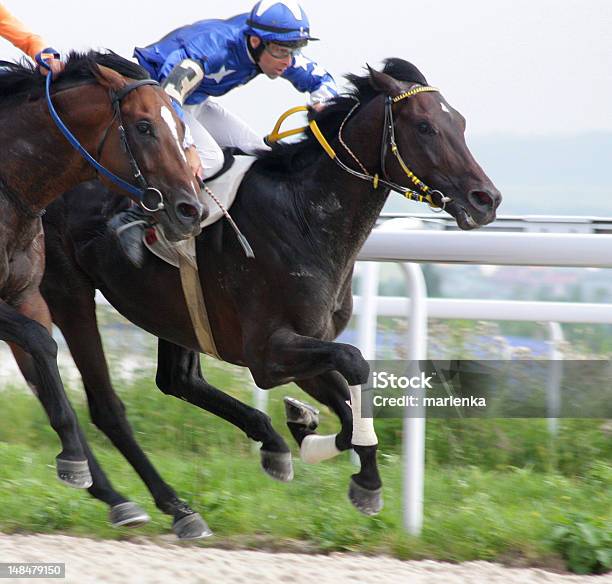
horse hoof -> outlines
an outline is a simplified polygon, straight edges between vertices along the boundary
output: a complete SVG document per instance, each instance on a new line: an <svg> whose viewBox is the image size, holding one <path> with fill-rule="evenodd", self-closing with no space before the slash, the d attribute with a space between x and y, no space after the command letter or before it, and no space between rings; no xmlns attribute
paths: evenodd
<svg viewBox="0 0 612 584"><path fill-rule="evenodd" d="M57 475L60 481L72 487L84 489L91 487L93 483L87 460L77 461L66 460L58 458L56 460Z"/></svg>
<svg viewBox="0 0 612 584"><path fill-rule="evenodd" d="M374 490L367 489L359 485L352 479L351 479L348 496L352 504L362 513L369 516L375 515L379 513L383 506L382 487Z"/></svg>
<svg viewBox="0 0 612 584"><path fill-rule="evenodd" d="M120 527L124 526L131 527L135 527L151 521L149 515L137 505L130 501L122 503L118 504L111 507L109 515L110 522L113 527Z"/></svg>
<svg viewBox="0 0 612 584"><path fill-rule="evenodd" d="M294 398L286 396L284 400L287 422L303 425L308 429L314 431L319 426L319 410Z"/></svg>
<svg viewBox="0 0 612 584"><path fill-rule="evenodd" d="M261 465L266 473L276 480L283 482L290 482L294 477L291 452L273 452L260 450L261 456Z"/></svg>
<svg viewBox="0 0 612 584"><path fill-rule="evenodd" d="M192 513L173 522L172 529L179 539L184 540L190 540L204 538L214 535L208 526L201 516L197 513Z"/></svg>

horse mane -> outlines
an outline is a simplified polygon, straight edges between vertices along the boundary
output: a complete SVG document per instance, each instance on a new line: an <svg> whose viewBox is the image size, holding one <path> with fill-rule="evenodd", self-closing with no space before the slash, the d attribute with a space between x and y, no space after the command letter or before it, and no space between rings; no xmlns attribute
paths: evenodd
<svg viewBox="0 0 612 584"><path fill-rule="evenodd" d="M65 70L54 79L52 87L54 92L84 83L90 83L96 81L94 73L96 65L106 66L131 79L145 79L149 77L148 73L139 65L122 57L111 51L102 52L90 51L86 53L71 52L66 61ZM10 105L14 105L43 97L45 90L45 76L40 73L37 66L24 58L18 62L0 61L0 108Z"/></svg>
<svg viewBox="0 0 612 584"><path fill-rule="evenodd" d="M308 119L316 121L324 136L328 139L336 136L344 119L351 109L359 102L358 110L381 93L373 87L371 81L371 75L368 73L364 75L349 74L345 76L351 86L346 93L330 100L325 108L320 112L309 109ZM273 146L271 151L261 151L258 156L257 168L265 174L274 175L292 175L308 167L320 156L323 151L319 143L308 128L301 140L290 143L278 143ZM427 85L426 79L416 66L409 62L398 58L389 58L384 61L383 72L399 81Z"/></svg>

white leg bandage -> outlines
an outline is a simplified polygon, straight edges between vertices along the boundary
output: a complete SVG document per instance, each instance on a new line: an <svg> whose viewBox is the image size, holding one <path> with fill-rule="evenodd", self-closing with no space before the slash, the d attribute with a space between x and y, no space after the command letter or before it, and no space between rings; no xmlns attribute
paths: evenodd
<svg viewBox="0 0 612 584"><path fill-rule="evenodd" d="M373 418L361 418L361 385L350 386L351 406L353 418L353 425L352 444L358 446L370 446L378 443L374 428Z"/></svg>
<svg viewBox="0 0 612 584"><path fill-rule="evenodd" d="M336 435L329 435L321 436L312 434L305 437L301 444L300 454L302 461L308 464L312 464L320 462L324 460L330 459L340 454L340 450L338 450L335 443Z"/></svg>

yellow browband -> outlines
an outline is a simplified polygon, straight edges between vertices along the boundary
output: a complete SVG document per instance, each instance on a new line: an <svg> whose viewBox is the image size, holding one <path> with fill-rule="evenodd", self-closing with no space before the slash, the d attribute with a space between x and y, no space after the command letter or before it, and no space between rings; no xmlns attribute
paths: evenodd
<svg viewBox="0 0 612 584"><path fill-rule="evenodd" d="M285 138L302 133L309 127L319 143L331 159L335 159L337 157L336 153L322 133L315 120L309 121L308 126L293 129L282 132L279 132L280 128L285 120L292 115L296 113L309 111L307 106L298 106L288 110L280 116L271 133L265 137L265 141L271 144L279 141ZM421 202L427 202L432 206L437 206L429 193L431 189L416 176L407 166L401 157L396 145L392 143L391 150L396 157L402 169L416 188L420 189L425 195L419 195L408 190L404 193L404 197ZM392 102L396 103L402 100L424 92L438 92L439 89L429 86L417 86L392 98ZM375 176L369 177L372 181L374 189L378 188L379 180L378 173Z"/></svg>
<svg viewBox="0 0 612 584"><path fill-rule="evenodd" d="M400 94L392 98L393 103L396 103L406 98L408 98L423 92L439 92L439 89L429 86L418 86L410 90Z"/></svg>

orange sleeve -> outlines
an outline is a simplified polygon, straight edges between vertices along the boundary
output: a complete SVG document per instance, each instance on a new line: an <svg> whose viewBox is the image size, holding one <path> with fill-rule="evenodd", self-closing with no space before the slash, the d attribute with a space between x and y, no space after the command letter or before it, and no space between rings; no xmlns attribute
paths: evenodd
<svg viewBox="0 0 612 584"><path fill-rule="evenodd" d="M34 56L49 45L39 36L30 31L0 3L0 35L34 59Z"/></svg>

